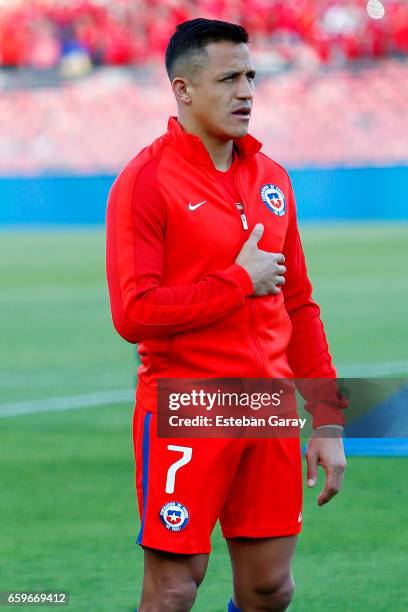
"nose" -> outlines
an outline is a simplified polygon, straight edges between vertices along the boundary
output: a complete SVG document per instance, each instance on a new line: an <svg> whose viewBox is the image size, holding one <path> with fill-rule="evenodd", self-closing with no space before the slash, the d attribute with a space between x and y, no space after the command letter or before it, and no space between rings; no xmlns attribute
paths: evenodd
<svg viewBox="0 0 408 612"><path fill-rule="evenodd" d="M242 75L238 82L236 94L236 98L243 100L253 100L253 86L252 84L245 75Z"/></svg>

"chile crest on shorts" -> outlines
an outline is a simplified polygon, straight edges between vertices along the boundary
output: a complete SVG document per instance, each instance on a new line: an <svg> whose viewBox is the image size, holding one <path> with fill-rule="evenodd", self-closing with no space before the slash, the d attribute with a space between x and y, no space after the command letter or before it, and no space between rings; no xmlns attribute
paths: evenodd
<svg viewBox="0 0 408 612"><path fill-rule="evenodd" d="M261 198L264 203L272 212L278 216L283 216L286 211L286 204L285 197L281 189L277 185L271 184L266 184L261 187L260 194Z"/></svg>
<svg viewBox="0 0 408 612"><path fill-rule="evenodd" d="M179 531L184 528L187 524L189 519L189 514L187 508L179 502L169 502L163 506L160 511L160 517L163 524L166 528L172 531Z"/></svg>

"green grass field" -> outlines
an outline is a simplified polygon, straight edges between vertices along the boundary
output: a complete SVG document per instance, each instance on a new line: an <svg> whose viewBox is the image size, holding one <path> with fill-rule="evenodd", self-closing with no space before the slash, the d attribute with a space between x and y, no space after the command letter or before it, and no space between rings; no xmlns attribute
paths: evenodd
<svg viewBox="0 0 408 612"><path fill-rule="evenodd" d="M137 602L142 568L142 553L135 544L138 528L134 483L131 431L132 403L0 418L1 497L0 502L0 590L69 590L72 611L131 611ZM3 349L0 355L0 407L18 402L87 394L99 390L131 388L136 366L134 349L112 331L104 275L104 238L102 229L43 232L4 232L0 234L0 262L2 285L0 296L0 335ZM408 610L406 575L408 564L408 464L405 458L374 458L350 457L343 492L324 508L316 507L318 489L305 491L304 525L294 565L297 588L291 611L401 612ZM302 233L310 272L336 363L343 367L406 361L408 284L406 262L408 225L346 226L306 227ZM194 610L201 612L224 612L231 593L229 561L225 546L217 528L213 538L213 552L208 573ZM396 364L394 374L407 374L402 365L400 373Z"/></svg>

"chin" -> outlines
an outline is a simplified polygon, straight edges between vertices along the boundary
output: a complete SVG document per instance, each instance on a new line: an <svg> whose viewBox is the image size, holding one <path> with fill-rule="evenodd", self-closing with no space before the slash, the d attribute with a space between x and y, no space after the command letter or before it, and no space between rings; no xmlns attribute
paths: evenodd
<svg viewBox="0 0 408 612"><path fill-rule="evenodd" d="M236 138L238 138L246 136L248 134L249 128L248 124L244 126L238 130L236 131L239 132L235 137Z"/></svg>
<svg viewBox="0 0 408 612"><path fill-rule="evenodd" d="M248 133L248 125L243 125L241 126L235 126L227 131L225 135L228 139L229 140L234 139L241 138L247 135Z"/></svg>

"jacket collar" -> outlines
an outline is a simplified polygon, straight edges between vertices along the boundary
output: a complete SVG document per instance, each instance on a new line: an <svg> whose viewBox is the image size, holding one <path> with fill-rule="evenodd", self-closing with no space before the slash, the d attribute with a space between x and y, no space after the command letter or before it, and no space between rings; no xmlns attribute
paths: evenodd
<svg viewBox="0 0 408 612"><path fill-rule="evenodd" d="M164 138L176 146L180 153L185 157L197 164L214 166L211 158L201 139L196 135L186 132L178 121L177 117L171 116L168 122L168 130ZM258 152L261 148L262 144L249 134L241 138L233 139L237 149L241 160L250 157Z"/></svg>

